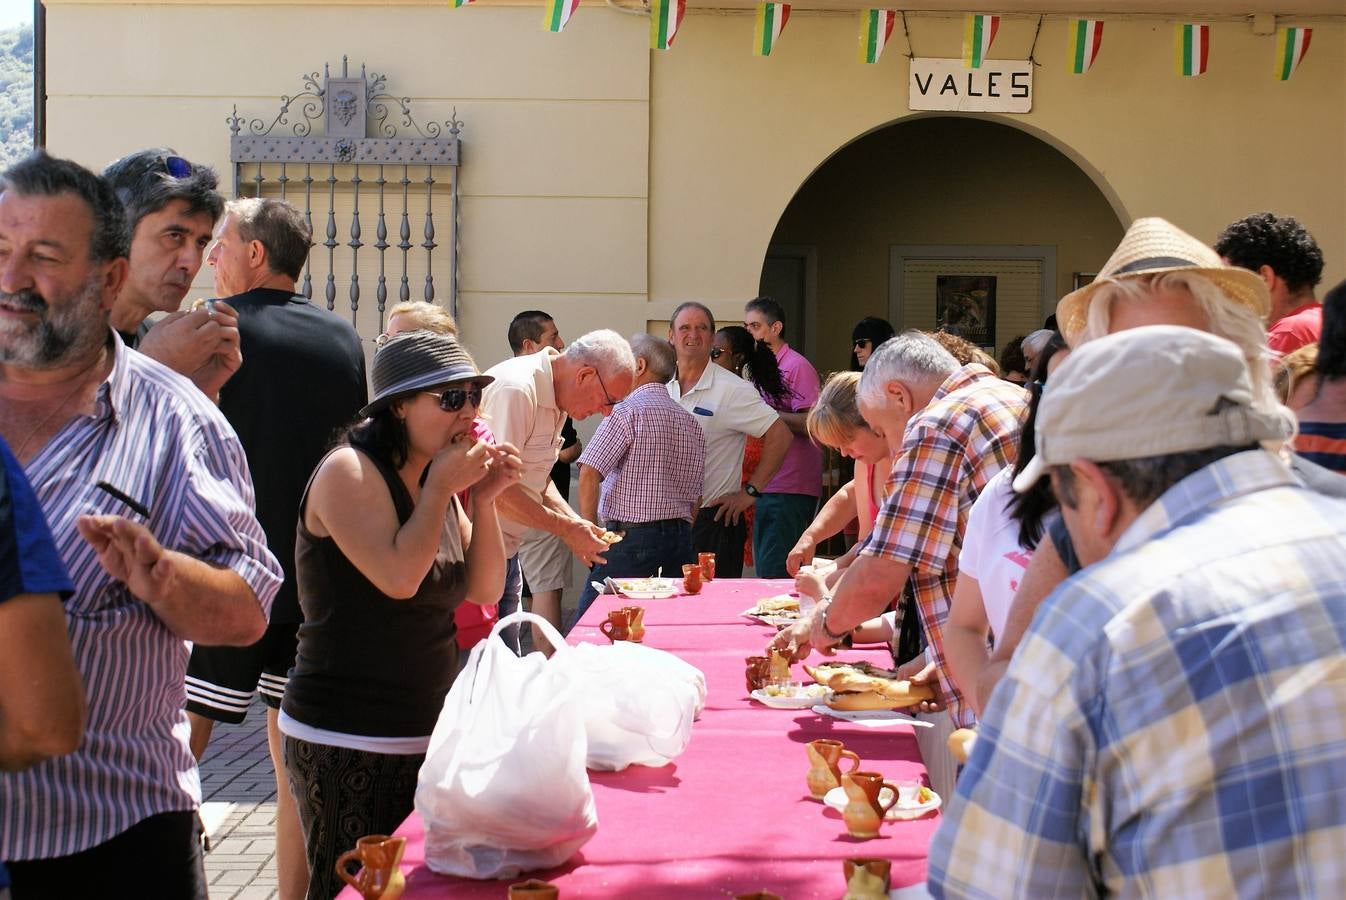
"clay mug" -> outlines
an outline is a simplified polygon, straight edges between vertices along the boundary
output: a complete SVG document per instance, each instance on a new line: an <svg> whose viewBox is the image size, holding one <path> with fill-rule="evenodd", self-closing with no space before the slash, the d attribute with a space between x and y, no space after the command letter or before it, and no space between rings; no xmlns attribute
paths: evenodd
<svg viewBox="0 0 1346 900"><path fill-rule="evenodd" d="M559 896L559 888L551 883L537 879L529 879L529 880L511 885L508 890L508 900L556 900Z"/></svg>
<svg viewBox="0 0 1346 900"><path fill-rule="evenodd" d="M848 802L843 811L843 817L850 835L857 838L877 838L880 826L888 810L897 803L898 793L896 785L884 781L881 773L853 771L841 775L840 783L846 794ZM885 805L881 800L881 792L886 785L892 793Z"/></svg>
<svg viewBox="0 0 1346 900"><path fill-rule="evenodd" d="M763 656L754 656L745 658L746 666L746 680L748 692L764 688L770 683L771 677L770 671L771 667L771 661L769 657Z"/></svg>
<svg viewBox="0 0 1346 900"><path fill-rule="evenodd" d="M645 629L643 625L643 616L645 611L642 607L636 606L633 606L622 609L628 614L630 638L632 642L642 642L645 634Z"/></svg>
<svg viewBox="0 0 1346 900"><path fill-rule="evenodd" d="M405 880L399 866L405 847L406 839L402 837L390 837L386 835L373 835L357 839L356 848L342 854L335 863L335 871L341 879L358 891L365 900L397 900L404 892ZM354 875L349 874L346 868L347 862L358 861L363 867Z"/></svg>
<svg viewBox="0 0 1346 900"><path fill-rule="evenodd" d="M735 895L735 900L782 900L782 898L773 893L764 890L755 892Z"/></svg>
<svg viewBox="0 0 1346 900"><path fill-rule="evenodd" d="M860 766L860 760L857 754L844 748L842 742L830 739L820 739L809 742L805 747L810 763L810 768L807 775L807 784L812 798L820 800L831 790L839 786L841 777L840 762L843 758L852 760L848 772L854 772Z"/></svg>
<svg viewBox="0 0 1346 900"><path fill-rule="evenodd" d="M716 559L716 554L713 552L702 552L698 554L698 563L702 571L703 581L708 582L713 581L715 577Z"/></svg>
<svg viewBox="0 0 1346 900"><path fill-rule="evenodd" d="M885 859L869 858L854 858L843 861L843 866L847 887L843 900L886 900L889 895L891 861Z"/></svg>
<svg viewBox="0 0 1346 900"><path fill-rule="evenodd" d="M702 571L699 564L686 564L682 566L682 570L684 577L684 590L686 594L694 595L700 592L702 584Z"/></svg>
<svg viewBox="0 0 1346 900"><path fill-rule="evenodd" d="M599 629L611 642L626 641L631 638L629 612L625 609L616 609L609 613L608 618L599 625Z"/></svg>

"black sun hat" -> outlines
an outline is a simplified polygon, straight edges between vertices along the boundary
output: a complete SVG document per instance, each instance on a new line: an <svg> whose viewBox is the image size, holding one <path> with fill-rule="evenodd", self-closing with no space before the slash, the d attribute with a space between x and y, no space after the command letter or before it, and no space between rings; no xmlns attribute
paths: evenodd
<svg viewBox="0 0 1346 900"><path fill-rule="evenodd" d="M495 381L493 377L481 374L471 356L453 336L423 331L415 331L394 336L376 352L372 366L373 399L359 413L367 418L399 398L444 384L470 379L483 386Z"/></svg>

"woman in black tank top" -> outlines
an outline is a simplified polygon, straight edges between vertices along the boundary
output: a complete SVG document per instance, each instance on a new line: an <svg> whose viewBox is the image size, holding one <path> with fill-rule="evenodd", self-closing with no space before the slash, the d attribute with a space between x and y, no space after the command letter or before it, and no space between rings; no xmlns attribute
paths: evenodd
<svg viewBox="0 0 1346 900"><path fill-rule="evenodd" d="M375 396L342 442L319 463L301 502L296 548L296 581L305 619L281 714L285 763L300 815L311 875L308 898L331 898L341 886L333 870L336 857L366 833L391 833L412 810L417 773L445 696L458 668L453 609L463 601L494 602L502 592L506 563L495 505L496 496L518 480L522 465L515 448L478 443L469 434L484 384L490 383L454 337L414 332L391 339L374 357L372 377ZM470 517L454 495L470 487Z"/></svg>

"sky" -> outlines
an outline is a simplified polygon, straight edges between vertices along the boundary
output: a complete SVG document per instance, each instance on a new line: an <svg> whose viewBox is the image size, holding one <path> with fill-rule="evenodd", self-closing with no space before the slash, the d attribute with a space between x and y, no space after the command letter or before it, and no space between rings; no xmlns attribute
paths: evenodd
<svg viewBox="0 0 1346 900"><path fill-rule="evenodd" d="M31 23L33 19L33 0L0 0L0 28L7 28L22 23Z"/></svg>

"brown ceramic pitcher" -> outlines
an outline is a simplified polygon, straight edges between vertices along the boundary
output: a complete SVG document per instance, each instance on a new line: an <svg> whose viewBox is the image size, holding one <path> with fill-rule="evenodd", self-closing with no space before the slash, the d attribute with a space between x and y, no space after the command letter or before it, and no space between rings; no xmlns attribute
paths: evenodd
<svg viewBox="0 0 1346 900"><path fill-rule="evenodd" d="M846 793L848 801L842 813L848 832L853 838L877 838L880 826L887 812L898 800L898 790L895 784L885 781L880 773L853 771L841 775L841 785ZM881 801L881 792L886 787L892 792L886 803Z"/></svg>
<svg viewBox="0 0 1346 900"><path fill-rule="evenodd" d="M753 656L745 658L746 668L745 673L747 689L750 693L763 688L771 682L771 658L764 656Z"/></svg>
<svg viewBox="0 0 1346 900"><path fill-rule="evenodd" d="M645 634L645 629L643 623L643 616L645 611L642 607L636 606L623 608L628 615L629 640L638 643L643 642L643 638Z"/></svg>
<svg viewBox="0 0 1346 900"><path fill-rule="evenodd" d="M406 839L402 837L390 837L386 835L372 835L358 839L355 849L343 853L336 862L335 869L340 878L358 891L365 900L397 900L404 892L405 880L399 866L405 847ZM354 875L349 874L346 869L347 862L358 861L363 867Z"/></svg>
<svg viewBox="0 0 1346 900"><path fill-rule="evenodd" d="M830 739L818 739L808 743L805 748L811 765L807 775L807 783L811 796L819 801L831 790L839 786L841 777L840 762L843 758L852 760L848 772L854 772L860 766L860 759L856 753L846 750L842 742Z"/></svg>
<svg viewBox="0 0 1346 900"><path fill-rule="evenodd" d="M845 860L843 865L847 886L843 900L887 900L889 894L891 862L885 859L869 858L854 858Z"/></svg>
<svg viewBox="0 0 1346 900"><path fill-rule="evenodd" d="M612 642L631 640L630 617L629 611L625 609L618 609L610 612L606 620L599 624L599 630Z"/></svg>

